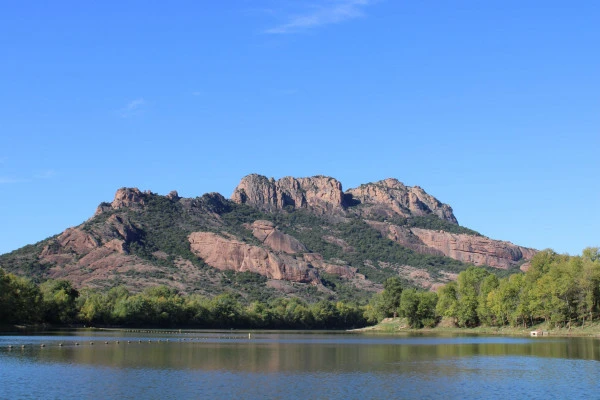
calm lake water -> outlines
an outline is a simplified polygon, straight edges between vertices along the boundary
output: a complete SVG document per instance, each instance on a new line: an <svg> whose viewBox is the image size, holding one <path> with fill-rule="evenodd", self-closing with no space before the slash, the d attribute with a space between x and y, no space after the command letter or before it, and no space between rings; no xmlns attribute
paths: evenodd
<svg viewBox="0 0 600 400"><path fill-rule="evenodd" d="M461 336L389 336L340 333L297 332L293 333L254 332L248 339L248 332L218 332L192 331L176 332L75 331L31 336L0 336L0 399L79 399L83 398L156 399L247 398L266 399L379 399L394 398L417 399L479 398L550 399L600 398L600 340L593 338L532 338Z"/></svg>

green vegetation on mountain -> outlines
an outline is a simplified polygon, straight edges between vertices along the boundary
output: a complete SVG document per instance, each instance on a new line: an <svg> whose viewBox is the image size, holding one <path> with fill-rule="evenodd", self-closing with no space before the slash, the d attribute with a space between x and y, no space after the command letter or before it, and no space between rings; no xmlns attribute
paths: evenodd
<svg viewBox="0 0 600 400"><path fill-rule="evenodd" d="M193 198L181 198L175 191L163 196L133 188L119 188L112 202L101 203L92 218L53 237L0 256L0 266L15 295L9 300L18 305L24 295L37 311L21 321L42 321L55 324L82 323L123 324L130 317L137 323L181 323L184 313L177 311L163 321L147 308L142 298L185 299L175 309L190 299L199 304L223 296L236 302L235 310L245 310L238 319L245 324L272 325L266 317L247 317L248 307L256 303L257 310L268 309L284 300L297 302L299 312L306 308L318 327L332 309L328 304L361 307L360 317L372 322L397 314L413 315L410 320L414 326L430 326L435 320L433 310L437 297L422 291L453 280L476 263L483 267L481 274L490 275L489 290L504 277L519 272L518 267L531 258L535 250L489 239L467 228L459 226L450 206L442 203L418 187L409 187L394 179L387 179L343 192L340 181L325 176L273 179L252 174L242 179L229 201L216 192ZM212 326L222 319L213 316L198 325ZM465 324L478 323L471 306ZM163 288L160 297L151 291L157 287ZM295 322L286 322L282 327L300 326ZM130 300L119 303L121 294ZM13 314L9 321L20 320Z"/></svg>
<svg viewBox="0 0 600 400"><path fill-rule="evenodd" d="M464 234L475 236L483 236L478 232L473 230L444 220L433 214L429 214L422 216L413 216L408 218L398 217L391 217L375 216L371 219L381 222L388 222L395 225L411 227L434 230L441 230L449 233Z"/></svg>
<svg viewBox="0 0 600 400"><path fill-rule="evenodd" d="M359 327L367 324L363 314L363 308L354 303L321 301L310 304L297 298L274 298L267 302L255 301L249 302L230 293L224 293L211 298L197 295L183 296L173 289L165 286L149 287L141 293L133 294L123 287L116 287L106 292L88 289L78 291L73 288L70 282L62 280L49 280L39 286L28 279L14 276L0 269L0 324L34 324L47 323L57 325L73 324L100 325L212 328L260 328L283 329L335 329ZM240 274L239 279L256 280L255 276Z"/></svg>
<svg viewBox="0 0 600 400"><path fill-rule="evenodd" d="M182 262L189 263L206 278L199 283L184 283L189 286L187 292L214 296L225 291L241 296L248 301L268 301L281 296L281 292L267 285L266 279L236 279L239 273L231 271L219 271L209 266L190 250L188 236L193 232L213 232L220 235L227 234L251 245L260 247L261 243L247 226L258 220L272 221L279 230L294 237L304 244L310 252L322 255L325 260L354 267L371 282L382 285L388 278L397 277L406 288L415 285L401 274L399 268L406 265L426 271L435 280L448 273L458 273L468 268L468 264L446 257L418 253L387 238L359 218L343 218L327 215L318 215L307 210L290 208L280 211L266 212L246 204L237 204L217 194L209 194L193 199L173 199L163 196L139 192L144 206L112 209L108 203L101 204L102 211L79 227L100 244L117 235L108 222L116 216L131 226L124 249L132 256L139 257L144 263L157 267L151 269L133 270L117 273L109 280L95 281L97 285L110 289L132 280L169 282L171 276L180 270ZM373 292L357 287L339 276L321 271L319 277L326 290L321 290L309 285L290 283L294 297L298 297L310 302L326 300L357 301L365 305ZM43 261L40 254L45 247L52 249L60 247L56 236L5 255L0 256L0 265L8 271L28 276L38 283L48 278L51 265ZM392 221L403 225L445 229L454 232L477 234L469 230L431 215ZM488 268L491 273L503 275L506 271ZM345 247L326 239L333 237L346 245ZM84 256L72 253L74 261Z"/></svg>
<svg viewBox="0 0 600 400"><path fill-rule="evenodd" d="M166 286L149 287L140 293L132 293L124 287L116 287L107 291L88 289L77 290L66 280L50 280L38 285L28 279L16 276L0 269L0 322L4 324L39 323L138 326L178 326L208 328L342 328L357 327L379 322L386 318L398 316L404 317L412 328L433 327L443 317L452 319L458 327L495 326L531 326L543 322L552 327L584 326L598 320L600 316L600 249L587 247L581 256L560 255L548 250L538 253L533 259L527 272L500 278L481 268L471 267L459 274L457 281L447 284L436 293L423 291L404 286L402 281L396 277L385 279L383 292L373 295L368 303L362 306L352 302L322 300L310 303L298 298L272 298L266 301L248 300L231 292L220 294L211 298L198 295L184 295ZM225 272L223 276L232 285L264 282L264 278L258 274Z"/></svg>
<svg viewBox="0 0 600 400"><path fill-rule="evenodd" d="M565 327L584 326L600 319L600 248L586 248L580 256L559 255L550 250L545 250L535 255L527 272L500 278L480 268L472 267L460 273L457 280L444 286L436 293L421 292L409 289L402 291L400 303L396 309L391 310L385 300L386 293L375 295L367 308L367 318L371 321L374 315L378 321L397 315L407 318L411 327L434 326L430 321L444 317L451 319L458 327L469 328L481 326L519 326L526 327L544 323L549 327Z"/></svg>

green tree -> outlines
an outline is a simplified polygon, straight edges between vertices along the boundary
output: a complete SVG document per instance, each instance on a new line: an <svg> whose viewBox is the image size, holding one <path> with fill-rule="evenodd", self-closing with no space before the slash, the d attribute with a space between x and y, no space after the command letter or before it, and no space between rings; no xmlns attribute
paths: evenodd
<svg viewBox="0 0 600 400"><path fill-rule="evenodd" d="M240 304L234 296L228 293L224 293L213 298L209 303L209 310L213 326L219 328L230 328L243 325L244 319L244 315L243 310Z"/></svg>
<svg viewBox="0 0 600 400"><path fill-rule="evenodd" d="M435 326L437 322L436 312L436 308L438 300L438 295L434 292L419 292L419 302L417 310L417 314L420 322L421 327L428 327L430 328Z"/></svg>
<svg viewBox="0 0 600 400"><path fill-rule="evenodd" d="M5 273L6 272L0 268L0 323L16 324L31 323L39 322L42 318L41 312L42 300L41 294L38 286L28 279Z"/></svg>
<svg viewBox="0 0 600 400"><path fill-rule="evenodd" d="M413 328L420 328L421 324L420 317L418 313L419 302L419 298L418 294L416 290L411 288L412 289L407 289L402 292L400 305L399 309L400 311L400 315L408 319L409 325Z"/></svg>
<svg viewBox="0 0 600 400"><path fill-rule="evenodd" d="M64 280L48 280L39 286L43 296L44 319L49 322L60 323L66 324L74 322L78 313L77 303L76 303L79 293L72 285L71 282Z"/></svg>
<svg viewBox="0 0 600 400"><path fill-rule="evenodd" d="M319 328L330 329L338 327L339 313L338 309L330 302L324 300L319 302L312 305L311 310L315 320L315 325Z"/></svg>
<svg viewBox="0 0 600 400"><path fill-rule="evenodd" d="M499 286L499 280L497 276L490 273L488 276L484 278L480 286L478 301L477 314L480 322L489 326L494 325L496 321L495 320L494 315L491 309L489 298L489 294L495 289Z"/></svg>
<svg viewBox="0 0 600 400"><path fill-rule="evenodd" d="M382 300L381 305L383 314L387 317L396 317L401 302L401 298L403 290L402 282L399 278L395 277L390 278L386 279L383 285L385 290L382 293Z"/></svg>
<svg viewBox="0 0 600 400"><path fill-rule="evenodd" d="M483 281L489 274L488 272L483 269L475 267L470 267L458 275L457 282L458 308L456 317L458 325L464 327L472 327L479 325L479 319L477 311L480 291L480 287Z"/></svg>
<svg viewBox="0 0 600 400"><path fill-rule="evenodd" d="M438 301L436 307L436 314L441 317L452 318L455 323L457 322L457 318L459 305L458 298L458 286L456 282L451 282L441 287L438 291Z"/></svg>

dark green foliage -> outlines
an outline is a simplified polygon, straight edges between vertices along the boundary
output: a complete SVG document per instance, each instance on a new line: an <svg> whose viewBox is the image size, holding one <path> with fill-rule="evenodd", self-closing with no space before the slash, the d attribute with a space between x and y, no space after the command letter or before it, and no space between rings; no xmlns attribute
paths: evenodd
<svg viewBox="0 0 600 400"><path fill-rule="evenodd" d="M403 285L401 280L397 277L393 277L387 279L384 283L384 290L382 293L382 311L388 316L392 316L396 317L398 309L400 305L403 291Z"/></svg>
<svg viewBox="0 0 600 400"><path fill-rule="evenodd" d="M265 276L256 273L248 272L237 272L229 270L230 271L223 271L221 277L221 286L229 290L235 290L243 294L247 301L267 301L270 299L278 297L280 294L273 289L266 286L267 280Z"/></svg>
<svg viewBox="0 0 600 400"><path fill-rule="evenodd" d="M40 285L41 292L43 296L43 319L48 322L55 323L61 323L65 324L73 322L77 315L78 311L76 303L79 293L72 285L71 282L64 280L49 280Z"/></svg>
<svg viewBox="0 0 600 400"><path fill-rule="evenodd" d="M571 326L577 323L582 324L597 319L600 313L600 261L597 248L584 249L582 256L559 255L550 250L541 251L533 257L530 269L524 274L515 274L499 279L480 269L471 268L459 274L457 282L453 282L439 289L439 300L437 306L438 315L454 318L458 325L469 327L483 323L487 325L498 325L527 326L544 321L551 326Z"/></svg>
<svg viewBox="0 0 600 400"><path fill-rule="evenodd" d="M344 279L337 275L321 271L319 274L322 284L336 293L338 300L349 302L356 302L360 304L363 304L367 303L373 293L367 291L359 290L354 286L350 284Z"/></svg>
<svg viewBox="0 0 600 400"><path fill-rule="evenodd" d="M41 320L42 316L41 310L42 306L42 296L38 286L28 279L16 276L11 274L7 274L4 270L0 269L0 324L12 324L35 323Z"/></svg>
<svg viewBox="0 0 600 400"><path fill-rule="evenodd" d="M382 285L390 277L399 278L403 286L409 287L413 284L399 276L400 268L405 265L428 271L433 279L440 278L440 271L460 273L469 266L447 257L422 255L382 236L380 232L358 218L343 218L333 215L316 215L307 210L288 208L284 211L264 212L245 204L237 204L218 194L209 194L193 199L181 199L143 193L143 203L130 208L111 209L109 202L100 205L100 213L79 226L100 244L121 236L108 219L116 217L134 232L127 235L126 252L143 259L144 263L156 267L144 271L130 270L105 280L99 280L92 283L105 288L115 287L138 278L163 283L177 278L187 286L185 291L213 296L226 290L243 297L245 301L267 302L281 295L276 290L268 287L265 278L215 270L191 252L188 237L193 232L201 231L234 236L241 241L254 245L263 245L252 234L247 225L257 220L273 221L279 230L295 237L312 252L321 254L326 262L354 267L369 280ZM293 294L311 303L322 300L366 303L372 292L359 289L347 280L319 270L321 281L331 292L320 290L311 285L290 283ZM29 276L37 282L47 279L50 265L41 264L38 257L46 245L50 251L60 251L58 242L51 238L0 257L0 265L11 272ZM477 234L433 216L428 216L390 221L407 226L417 226L459 233ZM180 273L182 262L188 262L211 279L187 279ZM73 263L85 254L67 253L67 258L73 256ZM493 270L496 275L513 273ZM339 246L340 240L348 246Z"/></svg>
<svg viewBox="0 0 600 400"><path fill-rule="evenodd" d="M406 219L405 226L434 230L440 230L451 233L460 234L466 234L476 236L482 236L480 233L475 231L447 221L440 218L433 214L422 216L416 216Z"/></svg>
<svg viewBox="0 0 600 400"><path fill-rule="evenodd" d="M0 266L5 269L5 270L19 275L31 277L34 281L39 282L43 274L49 269L50 265L43 264L38 261L38 256L46 244L47 243L54 239L54 236L45 240L32 245L27 245L10 253L0 255Z"/></svg>
<svg viewBox="0 0 600 400"><path fill-rule="evenodd" d="M296 210L290 213L281 212L273 214L271 219L277 224L280 229L300 240L311 251L323 255L325 259L340 259L355 267L369 279L375 282L382 283L388 278L399 274L392 268L382 268L377 264L380 260L391 265L406 265L427 270L434 278L438 276L440 270L451 272L459 272L466 269L468 265L456 260L446 257L420 254L382 236L380 232L371 227L364 221L355 219L347 221L338 222L322 218L303 210ZM341 239L348 243L355 251L349 252L337 245L327 242L323 238L327 236L333 236Z"/></svg>
<svg viewBox="0 0 600 400"><path fill-rule="evenodd" d="M78 293L68 281L48 281L39 286L26 279L7 274L0 268L0 324L49 323L62 325L76 323L92 325L149 326L158 327L235 328L319 329L340 329L364 326L367 322L363 316L364 309L354 303L320 301L311 305L298 298L273 298L267 302L259 301L248 302L241 296L231 293L223 293L212 298L194 295L184 296L172 288L165 286L150 287L138 294L131 294L125 287L116 287L106 292L85 289ZM248 273L228 274L232 282L246 282L264 281L263 277Z"/></svg>

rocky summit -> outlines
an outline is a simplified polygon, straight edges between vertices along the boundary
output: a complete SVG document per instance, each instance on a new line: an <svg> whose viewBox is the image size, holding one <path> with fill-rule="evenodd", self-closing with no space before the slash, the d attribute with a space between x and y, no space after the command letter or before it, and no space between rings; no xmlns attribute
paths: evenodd
<svg viewBox="0 0 600 400"><path fill-rule="evenodd" d="M459 225L451 207L441 202L418 186L410 187L395 179L387 179L344 191L340 182L334 178L322 176L303 178L285 177L277 180L252 173L242 179L229 200L216 192L193 198L182 198L174 191L165 196L133 188L120 188L111 202L101 203L93 216L82 224L40 242L0 256L0 268L42 281L49 278L71 280L76 287L107 288L123 285L134 291L158 284L168 285L182 292L210 295L230 291L249 299L261 299L284 295L314 299L359 299L382 289L382 283L390 276L400 277L407 285L433 290L439 285L455 279L458 273L474 264L502 274L519 271L537 251L486 237Z"/></svg>

